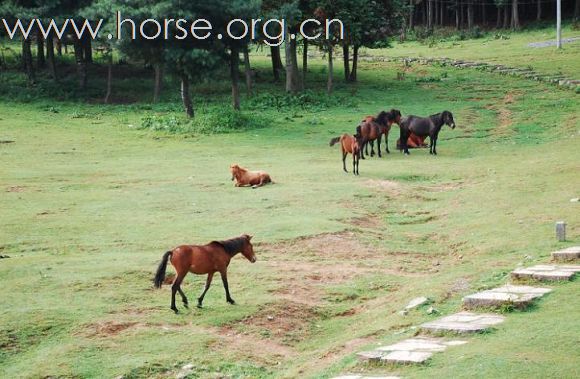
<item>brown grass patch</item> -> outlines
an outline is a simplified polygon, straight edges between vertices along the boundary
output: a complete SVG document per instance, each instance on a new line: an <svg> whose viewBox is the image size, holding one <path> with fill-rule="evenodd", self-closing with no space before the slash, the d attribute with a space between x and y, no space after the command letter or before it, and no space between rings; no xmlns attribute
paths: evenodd
<svg viewBox="0 0 580 379"><path fill-rule="evenodd" d="M398 196L402 193L403 189L400 183L395 181L387 180L383 180L369 179L363 183L366 187L388 193L389 195L394 196Z"/></svg>
<svg viewBox="0 0 580 379"><path fill-rule="evenodd" d="M108 321L104 322L96 323L86 325L82 334L88 337L104 337L115 336L128 329L133 328L141 324L137 322L123 322Z"/></svg>

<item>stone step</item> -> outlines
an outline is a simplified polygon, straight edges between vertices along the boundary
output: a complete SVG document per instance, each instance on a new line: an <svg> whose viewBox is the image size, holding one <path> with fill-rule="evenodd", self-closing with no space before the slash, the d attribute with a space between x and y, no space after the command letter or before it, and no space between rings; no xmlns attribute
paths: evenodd
<svg viewBox="0 0 580 379"><path fill-rule="evenodd" d="M541 297L545 294L551 292L551 289L526 286L506 285L497 288L480 292L463 298L463 304L465 308L470 309L485 307L490 308L498 308L502 306L513 306L519 309L524 309L536 299Z"/></svg>
<svg viewBox="0 0 580 379"><path fill-rule="evenodd" d="M574 246L568 248L557 251L551 253L552 259L556 261L568 261L573 260L580 259L580 246Z"/></svg>
<svg viewBox="0 0 580 379"><path fill-rule="evenodd" d="M521 268L514 270L511 274L512 278L517 279L530 279L548 281L561 281L572 280L576 273L580 271L580 265L537 265L526 268Z"/></svg>
<svg viewBox="0 0 580 379"><path fill-rule="evenodd" d="M492 327L503 322L506 319L502 316L493 314L479 314L468 312L460 312L449 316L446 316L434 321L425 323L421 325L421 329L427 331L436 333L451 332L462 334L483 332L488 330Z"/></svg>
<svg viewBox="0 0 580 379"><path fill-rule="evenodd" d="M467 343L467 341L454 340L450 340L442 338L428 337L416 337L407 339L392 345L380 347L370 351L362 352L357 355L360 360L385 363L412 364L426 362L434 353L444 351L447 347L461 345Z"/></svg>

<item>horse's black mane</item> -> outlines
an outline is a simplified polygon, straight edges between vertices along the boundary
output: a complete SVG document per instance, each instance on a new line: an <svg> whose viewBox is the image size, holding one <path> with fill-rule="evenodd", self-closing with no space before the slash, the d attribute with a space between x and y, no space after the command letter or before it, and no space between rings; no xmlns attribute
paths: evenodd
<svg viewBox="0 0 580 379"><path fill-rule="evenodd" d="M245 236L240 236L242 237L238 237L226 240L220 241L213 241L213 243L216 243L222 246L227 253L231 255L234 255L239 252L242 251L244 245L246 241L247 240Z"/></svg>
<svg viewBox="0 0 580 379"><path fill-rule="evenodd" d="M395 121L397 116L399 115L400 117L400 113L398 110L392 109L389 112L381 111L377 117L375 118L376 122L382 125L386 125L388 120L389 121Z"/></svg>

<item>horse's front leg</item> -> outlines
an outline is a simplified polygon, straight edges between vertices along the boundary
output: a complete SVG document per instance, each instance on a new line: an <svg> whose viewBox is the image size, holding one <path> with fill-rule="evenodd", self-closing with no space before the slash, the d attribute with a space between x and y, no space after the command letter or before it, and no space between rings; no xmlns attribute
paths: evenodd
<svg viewBox="0 0 580 379"><path fill-rule="evenodd" d="M434 143L435 137L432 135L430 135L430 153L431 155L435 154L433 153L434 149Z"/></svg>
<svg viewBox="0 0 580 379"><path fill-rule="evenodd" d="M223 270L225 271L221 271L220 273L225 291L226 295L226 301L231 304L235 304L235 302L230 295L228 283L227 278L227 271Z"/></svg>
<svg viewBox="0 0 580 379"><path fill-rule="evenodd" d="M365 159L364 149L365 149L367 142L366 140L363 140L362 144L360 146L360 150L361 158L364 159ZM367 154L368 156L368 153Z"/></svg>
<svg viewBox="0 0 580 379"><path fill-rule="evenodd" d="M373 157L375 155L374 146L374 140L372 140L369 142L371 147L371 152L370 156Z"/></svg>
<svg viewBox="0 0 580 379"><path fill-rule="evenodd" d="M213 277L214 273L212 272L213 273L209 273L207 277L206 282L204 289L202 293L198 299L198 303L197 306L198 308L202 308L202 303L205 296L210 287Z"/></svg>
<svg viewBox="0 0 580 379"><path fill-rule="evenodd" d="M385 140L386 150L385 150L387 154L390 154L390 151L388 145L388 138L389 132L388 130L385 134Z"/></svg>
<svg viewBox="0 0 580 379"><path fill-rule="evenodd" d="M377 149L379 158L383 157L382 156L381 153L381 145L380 147L381 143L382 135L379 135L377 139Z"/></svg>
<svg viewBox="0 0 580 379"><path fill-rule="evenodd" d="M436 155L437 155L436 146L438 137L437 139L437 136L435 136L433 143L433 154Z"/></svg>

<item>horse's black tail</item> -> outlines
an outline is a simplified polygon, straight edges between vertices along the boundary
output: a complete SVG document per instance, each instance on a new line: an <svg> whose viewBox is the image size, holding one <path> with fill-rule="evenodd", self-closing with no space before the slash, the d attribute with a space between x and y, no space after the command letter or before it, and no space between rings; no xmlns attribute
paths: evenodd
<svg viewBox="0 0 580 379"><path fill-rule="evenodd" d="M154 284L156 288L161 288L162 285L165 278L165 276L167 265L169 258L172 254L172 251L167 251L163 256L161 261L158 267L154 280Z"/></svg>
<svg viewBox="0 0 580 379"><path fill-rule="evenodd" d="M329 146L333 146L337 143L339 142L341 137L338 137L331 139L329 145Z"/></svg>

